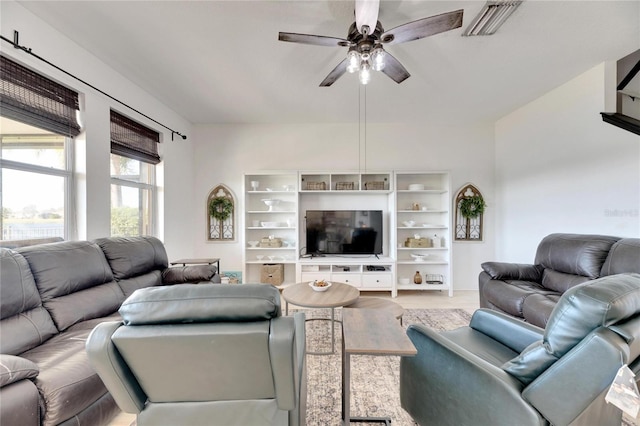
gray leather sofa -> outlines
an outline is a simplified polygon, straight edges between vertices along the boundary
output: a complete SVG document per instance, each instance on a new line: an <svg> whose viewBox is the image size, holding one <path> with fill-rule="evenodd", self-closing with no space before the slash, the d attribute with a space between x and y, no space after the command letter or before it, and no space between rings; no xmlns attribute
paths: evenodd
<svg viewBox="0 0 640 426"><path fill-rule="evenodd" d="M640 379L640 274L618 274L597 279L573 287L564 293L551 314L545 330L495 311L481 309L475 312L469 326L446 332L436 332L422 325L411 325L406 332L419 351L416 357L402 357L400 365L400 395L402 407L421 425L470 425L479 426L576 425L621 426L622 411L605 401L605 396L619 368L626 363Z"/></svg>
<svg viewBox="0 0 640 426"><path fill-rule="evenodd" d="M85 341L91 330L100 322L120 319L118 309L127 296L138 288L187 282L220 281L215 266L199 265L188 267L169 268L166 252L161 242L154 237L133 237L129 238L106 238L93 241L60 242L24 247L15 250L0 248L0 420L1 426L60 425L106 425L120 410L89 363L85 349Z"/></svg>
<svg viewBox="0 0 640 426"><path fill-rule="evenodd" d="M553 309L564 292L578 284L601 277L621 273L640 272L640 238L621 238L612 236L556 233L548 235L539 244L533 264L519 264L499 262L486 262L482 264L482 271L479 276L479 289L480 307L499 311L544 328Z"/></svg>
<svg viewBox="0 0 640 426"><path fill-rule="evenodd" d="M138 290L121 305L120 312L124 321L105 322L94 328L87 341L87 351L92 364L123 411L137 414L137 426L214 425L226 426L271 425L305 425L306 405L305 318L303 312L287 318L281 315L280 294L276 288L262 284L204 286L186 285Z"/></svg>

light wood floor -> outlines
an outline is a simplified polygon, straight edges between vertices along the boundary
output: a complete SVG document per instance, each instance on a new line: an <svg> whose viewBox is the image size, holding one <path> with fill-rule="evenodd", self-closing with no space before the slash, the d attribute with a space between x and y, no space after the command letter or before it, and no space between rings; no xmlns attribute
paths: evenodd
<svg viewBox="0 0 640 426"><path fill-rule="evenodd" d="M377 297L391 300L401 305L406 309L432 309L436 308L451 309L463 309L472 314L479 306L479 297L477 291L454 291L453 297L448 297L447 292L441 291L418 291L405 291L399 292L398 297L392 298L389 292L362 292L361 296L366 297ZM120 413L110 424L110 426L130 426L135 419L135 414Z"/></svg>

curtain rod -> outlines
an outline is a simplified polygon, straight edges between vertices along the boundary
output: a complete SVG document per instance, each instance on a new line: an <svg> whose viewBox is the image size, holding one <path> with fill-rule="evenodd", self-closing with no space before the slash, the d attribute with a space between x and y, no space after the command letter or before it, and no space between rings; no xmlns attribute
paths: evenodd
<svg viewBox="0 0 640 426"><path fill-rule="evenodd" d="M33 56L43 62L49 65L100 93L115 101L129 109L170 131L172 142L175 134L179 136L184 140L188 139L187 136L175 130L174 130L125 103L101 90L95 86L67 71L31 51L33 50L19 44L19 32L14 29L14 40L11 40L1 35L0 36L1 39L13 45L14 48L19 49Z"/></svg>

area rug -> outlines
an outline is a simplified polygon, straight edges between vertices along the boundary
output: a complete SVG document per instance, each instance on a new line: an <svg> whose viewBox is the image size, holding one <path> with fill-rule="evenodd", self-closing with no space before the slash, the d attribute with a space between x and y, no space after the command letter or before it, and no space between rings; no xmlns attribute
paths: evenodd
<svg viewBox="0 0 640 426"><path fill-rule="evenodd" d="M360 355L352 357L351 382L351 416L389 416L394 426L412 426L417 425L400 406L399 393L399 356L371 356ZM307 426L316 426L341 425L341 360L340 356L341 342L341 326L336 322L336 353L332 355L307 355L308 388L307 411ZM462 309L406 309L402 323L404 328L411 324L424 324L436 330L448 330L469 324L470 314ZM307 323L307 346L309 351L330 351L330 323L326 321L312 321ZM308 318L328 318L327 310L305 311ZM336 309L336 318L340 320L341 310ZM357 423L364 425L380 425L380 423Z"/></svg>

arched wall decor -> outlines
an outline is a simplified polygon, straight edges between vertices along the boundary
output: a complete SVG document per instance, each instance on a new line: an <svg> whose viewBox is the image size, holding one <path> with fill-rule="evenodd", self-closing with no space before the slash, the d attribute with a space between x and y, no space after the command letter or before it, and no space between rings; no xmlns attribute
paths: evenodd
<svg viewBox="0 0 640 426"><path fill-rule="evenodd" d="M473 184L467 184L458 191L454 200L455 210L455 218L454 239L457 241L483 241L483 235L484 198L479 190ZM470 205L472 211L480 206L480 213L474 216L462 214L469 210Z"/></svg>
<svg viewBox="0 0 640 426"><path fill-rule="evenodd" d="M236 211L236 200L229 188L222 184L220 184L213 189L208 195L206 205L207 229L207 241L228 242L235 241L236 237L235 215Z"/></svg>

